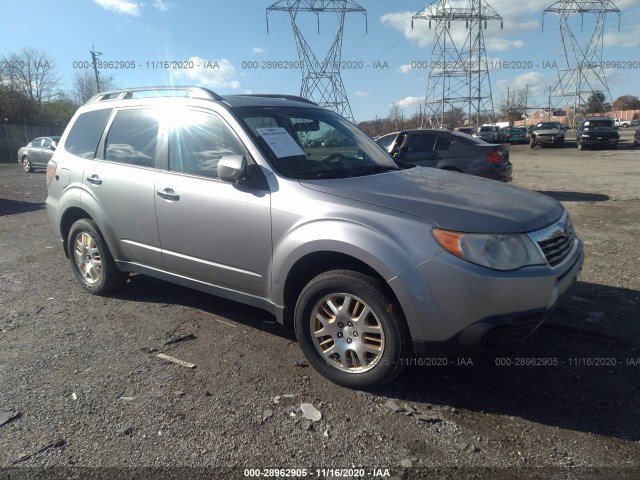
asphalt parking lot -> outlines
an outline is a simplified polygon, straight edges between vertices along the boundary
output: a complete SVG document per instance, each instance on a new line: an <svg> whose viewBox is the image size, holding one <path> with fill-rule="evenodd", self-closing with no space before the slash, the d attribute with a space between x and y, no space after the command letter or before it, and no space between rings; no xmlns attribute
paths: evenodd
<svg viewBox="0 0 640 480"><path fill-rule="evenodd" d="M373 392L356 392L333 385L308 367L292 333L263 311L138 275L132 277L126 289L111 297L90 296L77 284L49 226L45 208L45 172L25 174L17 164L0 164L0 469L0 478L29 478L37 468L65 467L57 472L66 475L81 467L199 467L180 471L180 477L258 477L256 469L279 468L312 478L358 476L361 468L367 478L464 478L636 478L640 462L640 171L640 149L632 146L633 129L621 130L622 142L618 149L578 152L569 136L565 149L511 146L514 184L549 194L567 207L588 254L581 278L550 319L531 338L490 355L422 360L406 370L394 384ZM309 402L322 414L319 421L305 419L300 408ZM196 365L191 369L158 358L160 352ZM99 470L108 479L131 471ZM177 334L192 334L192 338L166 345Z"/></svg>

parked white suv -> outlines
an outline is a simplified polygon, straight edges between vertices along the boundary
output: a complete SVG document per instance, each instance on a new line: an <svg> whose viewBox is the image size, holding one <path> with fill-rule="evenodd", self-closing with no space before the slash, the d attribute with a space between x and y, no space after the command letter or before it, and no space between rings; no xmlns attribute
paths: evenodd
<svg viewBox="0 0 640 480"><path fill-rule="evenodd" d="M280 323L294 325L299 343L310 363L321 373L338 384L361 389L390 381L404 368L406 357L471 348L491 350L529 335L547 318L579 274L583 263L583 248L562 205L548 196L488 180L441 170L398 164L381 148L347 120L304 99L282 95L236 95L223 97L199 87L176 89L133 89L99 94L78 110L64 133L48 167L48 216L80 285L93 294L104 294L125 285L129 271L141 273L263 308L275 315Z"/></svg>

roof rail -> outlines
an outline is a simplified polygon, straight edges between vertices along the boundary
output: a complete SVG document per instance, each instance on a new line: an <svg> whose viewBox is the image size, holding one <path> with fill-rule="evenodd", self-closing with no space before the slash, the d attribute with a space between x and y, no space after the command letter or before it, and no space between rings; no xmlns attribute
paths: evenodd
<svg viewBox="0 0 640 480"><path fill-rule="evenodd" d="M282 99L301 102L310 104L318 106L318 104L304 97L300 96L285 94L238 94L235 96L249 96L269 98Z"/></svg>
<svg viewBox="0 0 640 480"><path fill-rule="evenodd" d="M214 100L222 100L222 97L210 90L202 87L186 86L154 86L150 87L144 87L124 89L102 92L89 99L86 104L98 103L104 101L137 98L164 97L172 97L170 96Z"/></svg>

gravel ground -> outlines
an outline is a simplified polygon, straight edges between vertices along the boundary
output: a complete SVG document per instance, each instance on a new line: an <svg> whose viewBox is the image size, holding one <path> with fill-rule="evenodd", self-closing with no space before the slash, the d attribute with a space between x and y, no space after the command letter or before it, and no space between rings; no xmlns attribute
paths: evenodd
<svg viewBox="0 0 640 480"><path fill-rule="evenodd" d="M632 129L627 130L619 150L578 152L569 141L565 149L510 147L516 184L552 195L568 208L588 253L581 279L549 320L531 338L491 355L442 359L437 367L428 360L407 369L393 385L373 392L356 392L333 385L308 367L291 331L276 324L271 316L259 310L139 275L133 276L125 290L111 297L90 296L77 284L49 226L44 203L46 196L44 172L26 174L16 165L0 164L0 478L91 478L222 478L255 476L245 468L307 468L307 477L338 478L361 472L329 469L363 468L366 478L637 478L640 465L640 247L640 150L631 148ZM319 421L305 419L300 406L308 402L322 415ZM160 352L197 365L192 370L158 358ZM183 332L196 337L165 346L166 339ZM295 472L260 472L267 476Z"/></svg>

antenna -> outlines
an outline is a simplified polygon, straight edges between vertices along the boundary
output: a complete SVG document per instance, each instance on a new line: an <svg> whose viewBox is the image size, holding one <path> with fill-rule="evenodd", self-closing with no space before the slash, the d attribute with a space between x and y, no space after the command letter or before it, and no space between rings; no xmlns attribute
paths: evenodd
<svg viewBox="0 0 640 480"><path fill-rule="evenodd" d="M366 22L366 10L352 0L279 0L266 9L268 31L268 13L275 11L287 12L290 17L292 27L296 42L302 75L302 82L300 92L300 96L313 100L317 104L331 109L353 122L354 120L340 72L342 46L345 17L347 13L364 13ZM334 14L338 21L337 30L333 41L324 59L319 61L297 23L297 17L300 12L308 12L316 14L318 34L320 30L320 15L325 14Z"/></svg>

